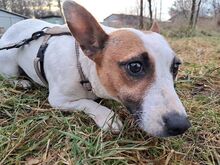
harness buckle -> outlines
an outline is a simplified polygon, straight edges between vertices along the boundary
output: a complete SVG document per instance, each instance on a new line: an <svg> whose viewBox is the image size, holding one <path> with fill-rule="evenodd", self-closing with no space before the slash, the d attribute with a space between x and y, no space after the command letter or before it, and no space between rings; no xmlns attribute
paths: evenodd
<svg viewBox="0 0 220 165"><path fill-rule="evenodd" d="M41 81L42 81L45 86L48 86L47 82L43 76L42 77L41 71L43 70L40 70L40 58L38 57L37 56L34 60L34 66L36 73Z"/></svg>
<svg viewBox="0 0 220 165"><path fill-rule="evenodd" d="M92 87L90 82L87 80L81 80L80 83L83 87L87 89L87 91L92 91Z"/></svg>
<svg viewBox="0 0 220 165"><path fill-rule="evenodd" d="M45 32L43 31L39 31L34 33L33 33L31 38L35 40L44 35Z"/></svg>

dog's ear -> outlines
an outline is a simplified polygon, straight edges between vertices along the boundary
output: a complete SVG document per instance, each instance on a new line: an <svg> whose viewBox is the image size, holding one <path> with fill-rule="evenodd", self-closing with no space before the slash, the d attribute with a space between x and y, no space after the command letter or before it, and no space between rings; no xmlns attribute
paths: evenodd
<svg viewBox="0 0 220 165"><path fill-rule="evenodd" d="M79 43L82 49L86 55L90 58L94 60L94 55L104 48L105 43L108 38L108 36L104 31L99 24L91 14L83 7L73 1L69 0L68 0L63 3L63 9L66 22L72 34Z"/></svg>
<svg viewBox="0 0 220 165"><path fill-rule="evenodd" d="M152 25L150 29L150 31L157 32L155 33L160 33L160 29L158 24L157 21L153 21Z"/></svg>

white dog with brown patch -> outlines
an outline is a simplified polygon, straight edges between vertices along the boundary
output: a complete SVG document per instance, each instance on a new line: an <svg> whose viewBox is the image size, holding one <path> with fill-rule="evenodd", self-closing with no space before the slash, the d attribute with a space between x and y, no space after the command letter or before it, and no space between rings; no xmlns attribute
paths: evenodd
<svg viewBox="0 0 220 165"><path fill-rule="evenodd" d="M129 28L117 29L101 26L97 22L91 14L84 8L73 1L68 0L63 3L64 14L67 24L59 27L65 28L67 25L73 36L64 35L57 37L51 37L48 41L48 46L45 53L44 62L44 68L49 90L49 102L52 107L60 109L64 111L75 111L80 110L91 116L98 126L104 130L110 129L115 132L119 132L122 127L122 123L114 114L112 110L95 102L94 99L98 97L112 99L122 103L135 117L142 129L152 135L157 136L172 136L184 133L190 126L185 110L175 91L173 81L177 73L179 62L166 40L158 33L158 28L155 23L150 31L145 33L138 30ZM14 77L18 77L20 73L20 68L34 81L41 85L44 85L36 73L33 62L44 37L41 37L18 49L4 50L0 51L0 74L7 78ZM38 20L30 19L18 23L9 28L0 40L1 47L8 44L18 42L29 37L35 32L47 27L59 26ZM78 64L79 63L83 73L90 83L92 87L92 92L87 91L80 83L81 79ZM75 38L80 46L79 59L77 59L75 48ZM25 86L26 81L21 81Z"/></svg>

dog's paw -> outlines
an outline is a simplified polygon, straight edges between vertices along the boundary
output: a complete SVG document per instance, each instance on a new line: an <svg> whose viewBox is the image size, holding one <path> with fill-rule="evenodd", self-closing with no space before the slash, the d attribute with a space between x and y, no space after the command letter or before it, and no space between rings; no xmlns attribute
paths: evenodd
<svg viewBox="0 0 220 165"><path fill-rule="evenodd" d="M31 82L27 80L13 80L13 84L17 87L16 88L26 89L30 89L32 86Z"/></svg>
<svg viewBox="0 0 220 165"><path fill-rule="evenodd" d="M95 117L94 119L96 123L102 130L106 131L110 130L113 134L118 134L122 128L123 126L122 122L120 120L117 115L112 112L111 112L107 115L100 115Z"/></svg>

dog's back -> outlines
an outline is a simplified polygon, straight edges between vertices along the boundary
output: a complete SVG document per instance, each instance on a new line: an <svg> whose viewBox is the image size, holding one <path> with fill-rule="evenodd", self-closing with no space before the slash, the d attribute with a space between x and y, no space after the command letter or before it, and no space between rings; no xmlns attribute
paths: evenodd
<svg viewBox="0 0 220 165"><path fill-rule="evenodd" d="M36 82L42 85L43 85L41 81L39 79L35 74L33 66L33 62L32 62L36 56L39 48L43 40L43 37L40 38L32 41L28 44L18 49L15 48L7 50L1 50L0 53L0 75L2 75L7 78L13 77L17 77L19 74L19 67L23 69L28 75L30 77ZM1 49L2 47L21 42L23 40L31 37L34 32L41 31L43 28L48 27L60 26L62 25L53 24L43 21L35 19L26 19L28 20L21 21L17 23L12 26L5 32L0 40Z"/></svg>
<svg viewBox="0 0 220 165"><path fill-rule="evenodd" d="M3 35L1 39L1 46L2 46L13 43L18 42L22 40L31 36L34 32L42 30L45 27L49 27L58 26L55 24L51 24L41 20L33 19L28 19L19 22L11 26Z"/></svg>

